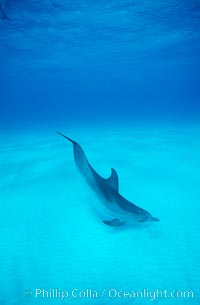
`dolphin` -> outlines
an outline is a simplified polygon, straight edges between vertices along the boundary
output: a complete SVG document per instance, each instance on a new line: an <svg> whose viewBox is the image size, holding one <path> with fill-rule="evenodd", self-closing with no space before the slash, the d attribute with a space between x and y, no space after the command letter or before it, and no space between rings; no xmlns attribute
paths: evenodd
<svg viewBox="0 0 200 305"><path fill-rule="evenodd" d="M106 179L100 176L90 164L82 147L75 141L61 133L57 132L60 135L71 142L73 145L73 151L75 163L79 171L87 183L95 192L101 200L104 209L109 217L109 219L102 220L104 224L113 227L117 227L122 226L126 224L132 224L132 225L159 221L160 220L154 217L147 211L139 207L122 196L119 192L119 182L118 175L115 169L111 168L111 173L110 177Z"/></svg>
<svg viewBox="0 0 200 305"><path fill-rule="evenodd" d="M7 16L6 11L6 7L5 9L7 0L0 0L0 9L1 19L3 19L12 20Z"/></svg>

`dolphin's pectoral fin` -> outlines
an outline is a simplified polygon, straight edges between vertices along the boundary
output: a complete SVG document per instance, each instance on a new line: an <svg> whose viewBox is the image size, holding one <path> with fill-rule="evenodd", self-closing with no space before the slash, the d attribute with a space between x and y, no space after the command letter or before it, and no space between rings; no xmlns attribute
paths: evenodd
<svg viewBox="0 0 200 305"><path fill-rule="evenodd" d="M103 223L109 226L116 227L121 226L125 224L125 222L123 222L116 218L117 219L115 219L108 221L103 221Z"/></svg>
<svg viewBox="0 0 200 305"><path fill-rule="evenodd" d="M112 168L111 169L111 176L107 179L106 180L107 182L114 190L119 191L119 184L118 175L116 171Z"/></svg>

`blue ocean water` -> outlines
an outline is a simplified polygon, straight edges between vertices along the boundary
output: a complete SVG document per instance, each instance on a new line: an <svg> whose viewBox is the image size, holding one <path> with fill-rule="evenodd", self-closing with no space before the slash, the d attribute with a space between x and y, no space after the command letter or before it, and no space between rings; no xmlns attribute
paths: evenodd
<svg viewBox="0 0 200 305"><path fill-rule="evenodd" d="M200 232L199 228L200 168L200 74L200 3L196 0L151 0L137 1L101 0L39 0L0 0L0 182L0 305L40 304L152 304L200 304ZM102 218L93 211L96 206L101 206L101 200L93 194L89 187L80 177L74 163L71 144L58 136L57 129L79 142L86 152L88 159L99 174L106 178L110 175L110 167L115 168L119 176L119 187L121 195L160 218L160 222L142 226L125 226L114 228L105 225Z"/></svg>

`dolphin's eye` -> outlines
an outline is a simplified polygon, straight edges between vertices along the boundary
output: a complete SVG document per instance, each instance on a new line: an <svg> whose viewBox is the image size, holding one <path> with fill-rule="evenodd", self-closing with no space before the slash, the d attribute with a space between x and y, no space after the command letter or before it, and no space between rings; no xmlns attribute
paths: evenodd
<svg viewBox="0 0 200 305"><path fill-rule="evenodd" d="M146 216L146 217L140 220L139 221L139 222L143 222L148 221L149 218Z"/></svg>

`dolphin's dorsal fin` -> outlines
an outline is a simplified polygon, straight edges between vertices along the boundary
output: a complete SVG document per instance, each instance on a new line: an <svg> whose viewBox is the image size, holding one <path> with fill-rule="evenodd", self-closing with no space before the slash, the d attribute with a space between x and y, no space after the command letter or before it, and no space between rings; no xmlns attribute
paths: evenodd
<svg viewBox="0 0 200 305"><path fill-rule="evenodd" d="M111 174L109 178L107 179L106 180L109 185L115 190L118 192L119 190L119 184L118 175L116 171L114 170L116 169L111 168Z"/></svg>

